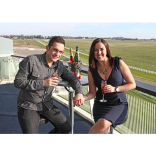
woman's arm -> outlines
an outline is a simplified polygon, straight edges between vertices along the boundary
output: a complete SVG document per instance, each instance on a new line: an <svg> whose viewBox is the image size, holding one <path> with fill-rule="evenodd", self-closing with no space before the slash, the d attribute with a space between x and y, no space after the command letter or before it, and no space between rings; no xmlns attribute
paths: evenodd
<svg viewBox="0 0 156 156"><path fill-rule="evenodd" d="M94 80L90 71L89 69L88 72L88 78L89 88L89 92L85 95L84 96L84 100L89 100L94 98L96 94L96 87L94 83Z"/></svg>
<svg viewBox="0 0 156 156"><path fill-rule="evenodd" d="M136 84L134 79L129 68L122 59L121 61L120 59L120 65L119 63L121 71L121 72L126 82L126 84L121 86L118 86L119 90L119 92L126 91L136 88Z"/></svg>
<svg viewBox="0 0 156 156"><path fill-rule="evenodd" d="M118 92L122 92L130 90L135 88L136 86L135 80L134 79L129 68L128 67L124 62L123 60L118 60L121 62L119 63L120 69L122 74L124 79L125 79L126 83L125 85L117 86L118 88ZM107 93L116 92L116 87L109 85L108 85L104 88L104 92Z"/></svg>

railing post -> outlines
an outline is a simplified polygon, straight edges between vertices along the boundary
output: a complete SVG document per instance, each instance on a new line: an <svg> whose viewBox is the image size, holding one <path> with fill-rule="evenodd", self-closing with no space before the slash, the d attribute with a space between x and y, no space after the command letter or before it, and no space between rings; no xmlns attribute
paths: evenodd
<svg viewBox="0 0 156 156"><path fill-rule="evenodd" d="M71 125L71 130L70 134L73 134L74 132L74 113L73 100L72 101L73 97L73 92L74 92L70 87L69 90L69 109L68 107L69 111L69 121Z"/></svg>

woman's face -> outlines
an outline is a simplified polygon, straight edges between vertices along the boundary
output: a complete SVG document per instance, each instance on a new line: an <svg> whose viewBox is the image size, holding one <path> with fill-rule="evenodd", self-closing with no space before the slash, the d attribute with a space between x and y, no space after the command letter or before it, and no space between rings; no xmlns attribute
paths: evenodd
<svg viewBox="0 0 156 156"><path fill-rule="evenodd" d="M102 61L106 59L106 54L107 54L105 45L101 42L97 42L99 43L96 43L94 51L94 56L97 61Z"/></svg>

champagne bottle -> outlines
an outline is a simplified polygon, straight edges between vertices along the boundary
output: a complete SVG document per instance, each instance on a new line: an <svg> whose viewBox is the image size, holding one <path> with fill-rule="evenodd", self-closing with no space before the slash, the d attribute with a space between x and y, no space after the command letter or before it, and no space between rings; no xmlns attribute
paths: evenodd
<svg viewBox="0 0 156 156"><path fill-rule="evenodd" d="M74 60L72 49L70 47L70 60L69 60L71 63L75 61Z"/></svg>
<svg viewBox="0 0 156 156"><path fill-rule="evenodd" d="M79 80L81 78L80 74L81 68L81 62L79 54L78 46L76 46L76 51L74 59L74 61L76 64L76 72L75 73L77 78L78 76Z"/></svg>
<svg viewBox="0 0 156 156"><path fill-rule="evenodd" d="M76 46L76 50L74 58L74 62L77 63L78 61L78 53L77 48Z"/></svg>
<svg viewBox="0 0 156 156"><path fill-rule="evenodd" d="M79 54L78 46L76 46L76 51L74 59L74 62L78 62L76 63L81 62Z"/></svg>

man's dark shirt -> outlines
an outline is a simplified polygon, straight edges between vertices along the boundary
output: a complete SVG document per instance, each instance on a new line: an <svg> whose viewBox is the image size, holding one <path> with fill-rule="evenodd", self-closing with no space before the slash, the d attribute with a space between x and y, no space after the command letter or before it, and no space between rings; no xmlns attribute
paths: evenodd
<svg viewBox="0 0 156 156"><path fill-rule="evenodd" d="M53 106L53 102L51 97L54 87L43 87L43 80L52 77L53 73L57 70L58 72L58 76L65 80L69 82L71 86L75 91L75 94L80 93L82 93L82 88L80 83L78 79L65 67L61 61L54 62L52 66L50 68L46 60L46 52L43 54L41 54L28 56L21 61L19 65L19 69L16 75L14 82L15 87L19 88L20 90L18 97L17 104L19 106L26 109L34 110L38 111L42 111L42 108L43 104L50 110Z"/></svg>

